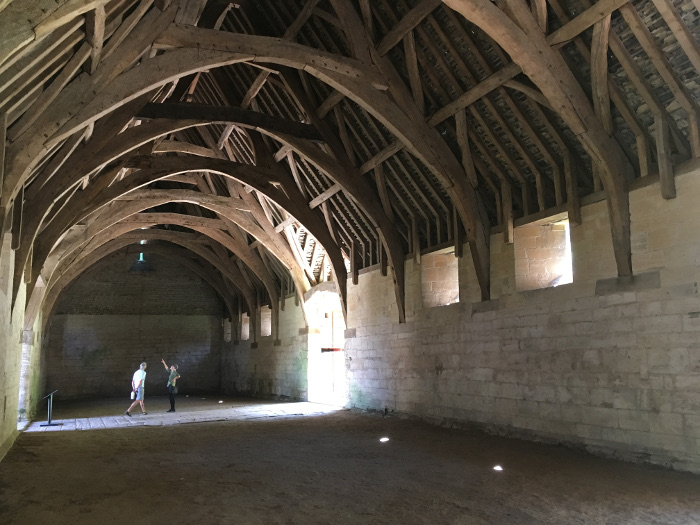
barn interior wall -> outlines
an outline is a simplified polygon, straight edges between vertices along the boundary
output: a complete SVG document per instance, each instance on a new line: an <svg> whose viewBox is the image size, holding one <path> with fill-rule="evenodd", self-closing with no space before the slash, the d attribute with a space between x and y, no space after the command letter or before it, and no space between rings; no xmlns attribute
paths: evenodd
<svg viewBox="0 0 700 525"><path fill-rule="evenodd" d="M46 372L46 362L42 348L42 338L43 316L38 314L31 329L22 331L20 384L18 404L19 420L29 420L35 417L37 410L43 408L47 402L42 399L46 394L45 386Z"/></svg>
<svg viewBox="0 0 700 525"><path fill-rule="evenodd" d="M406 324L398 324L390 277L382 277L379 271L363 273L357 286L349 285L347 357L350 406L409 414L452 424L473 423L493 431L577 445L606 454L700 472L700 300L697 283L700 276L700 178L698 170L677 177L678 198L664 201L656 184L630 192L634 279L617 279L605 201L583 207L583 223L571 229L574 283L553 288L516 293L513 246L504 244L502 234L492 235L492 301L480 302L467 247L460 263L460 303L432 308L423 308L420 265L411 260L406 262Z"/></svg>
<svg viewBox="0 0 700 525"><path fill-rule="evenodd" d="M7 233L1 237L2 245L0 249L0 326L2 330L0 334L0 460L12 445L17 435L19 386L22 350L22 342L23 308L12 308L12 287L11 282L14 269L14 252L10 249L11 241L11 234ZM23 305L25 300L25 285L21 283L15 304Z"/></svg>
<svg viewBox="0 0 700 525"><path fill-rule="evenodd" d="M71 398L99 396L128 398L132 375L142 361L148 362L146 395L165 395L167 375L160 360L179 365L182 376L178 386L181 392L218 392L220 387L220 364L223 341L223 305L211 287L197 275L165 256L147 254L148 271L133 270L138 254L120 252L100 262L88 270L64 293L47 328L46 360L47 364L46 387L48 391L58 390L57 398Z"/></svg>
<svg viewBox="0 0 700 525"><path fill-rule="evenodd" d="M227 342L222 356L221 367L222 391L227 394L297 400L306 400L308 391L307 375L308 359L307 351L308 345L308 330L305 326L304 314L300 306L296 306L293 295L285 300L285 310L280 310L279 325L279 338L276 342L271 335L258 337L258 342L254 344L252 340L236 341Z"/></svg>

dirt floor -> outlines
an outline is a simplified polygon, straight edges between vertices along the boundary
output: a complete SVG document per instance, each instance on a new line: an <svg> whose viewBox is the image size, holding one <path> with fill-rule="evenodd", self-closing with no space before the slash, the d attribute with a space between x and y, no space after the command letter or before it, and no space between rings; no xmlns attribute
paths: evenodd
<svg viewBox="0 0 700 525"><path fill-rule="evenodd" d="M63 426L23 432L0 465L0 523L4 525L41 523L60 524L404 524L700 524L700 476L606 460L565 448L494 437L471 431L446 429L411 420L341 410L329 413L319 405L256 403L235 398L179 399L177 414L164 414L168 400L160 397L147 401L148 415L122 416L124 401L106 400L62 405L54 411L54 421L64 422ZM70 428L96 428L78 431Z"/></svg>

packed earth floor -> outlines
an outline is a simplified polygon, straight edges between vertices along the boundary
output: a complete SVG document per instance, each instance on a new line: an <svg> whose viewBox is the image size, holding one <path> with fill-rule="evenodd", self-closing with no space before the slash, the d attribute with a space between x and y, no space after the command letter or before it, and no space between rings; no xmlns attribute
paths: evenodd
<svg viewBox="0 0 700 525"><path fill-rule="evenodd" d="M495 437L473 431L442 428L414 420L331 408L309 403L271 403L212 396L179 397L176 414L167 414L168 398L147 398L147 416L136 410L130 418L122 414L129 401L109 400L56 404L52 420L62 425L40 428L38 420L25 429L0 465L0 521L3 525L40 523L63 524L395 524L700 524L700 476L604 459L563 447Z"/></svg>

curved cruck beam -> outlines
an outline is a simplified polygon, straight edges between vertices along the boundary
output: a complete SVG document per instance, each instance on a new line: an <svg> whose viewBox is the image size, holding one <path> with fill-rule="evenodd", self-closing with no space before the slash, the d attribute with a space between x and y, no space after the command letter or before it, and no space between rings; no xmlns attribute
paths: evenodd
<svg viewBox="0 0 700 525"><path fill-rule="evenodd" d="M228 160L193 156L167 157L154 155L134 158L129 164L137 168L162 170L172 175L179 173L205 171L232 178L249 186L268 198L300 222L326 250L336 277L336 283L344 312L346 314L347 292L346 284L347 274L344 260L337 244L333 239L318 211L311 210L305 201L287 195L296 195L298 191L294 182L284 170L244 165ZM309 288L294 280L298 289L305 292ZM285 191L279 190L271 181L280 182ZM297 269L296 262L292 268ZM299 273L304 275L300 268Z"/></svg>
<svg viewBox="0 0 700 525"><path fill-rule="evenodd" d="M91 185L72 199L52 220L36 239L33 248L34 253L33 257L32 278L29 284L35 280L45 259L61 236L66 231L75 224L106 204L125 195L135 189L148 184L163 177L163 173L157 173L147 170L142 170L129 177L107 187L109 180L100 180L101 184L97 183ZM185 193L181 193L182 201L197 203L205 202L222 209L231 215L233 220L238 220L241 226L252 235L264 242L267 240L265 232L244 214L239 213L233 210L247 209L247 205L240 199L209 195L189 190L177 190ZM284 255L280 253L274 253L284 262Z"/></svg>
<svg viewBox="0 0 700 525"><path fill-rule="evenodd" d="M480 284L482 299L486 299L490 296L489 259L489 232L487 223L480 215L480 204L475 191L467 182L463 168L437 130L429 128L425 122L411 117L393 100L360 76L344 74L342 70L330 68L304 67L303 69L355 102L381 122L406 145L407 149L424 163L438 178L452 199L463 221L470 244L475 270ZM179 26L172 24L156 41L173 46L187 47L194 46L217 50L228 49L234 51L255 53L259 59L261 49L256 48L265 37L220 32L190 27ZM263 53L267 62L287 65L300 69L296 63L285 63L266 46ZM374 66L363 64L362 68L390 85L384 73Z"/></svg>
<svg viewBox="0 0 700 525"><path fill-rule="evenodd" d="M629 200L627 190L627 174L631 169L621 148L604 129L581 87L558 51L552 49L547 42L544 34L524 2L517 0L505 0L504 4L512 19L488 0L443 0L444 3L481 28L503 48L540 90L558 114L576 135L592 159L601 166L601 178L608 195L607 200L613 239L613 244L619 277L632 275L631 254Z"/></svg>
<svg viewBox="0 0 700 525"><path fill-rule="evenodd" d="M219 271L243 297L249 308L256 308L256 296L254 290L250 287L237 267L222 260L200 243L191 240L192 234L185 234L163 230L135 231L140 229L141 225L137 223L118 224L99 235L70 260L62 260L54 273L57 277L48 283L51 288L62 282L63 276L75 273L73 268L81 268L80 272L85 271L85 260L93 253L103 248L107 244L113 245L116 240L124 245L138 243L142 240L153 241L164 241L178 245L207 262L213 268ZM145 251L149 251L156 246L149 243L141 246Z"/></svg>
<svg viewBox="0 0 700 525"><path fill-rule="evenodd" d="M384 76L375 67L287 42L281 47L276 39L249 35L228 33L185 26L172 25L157 40L156 44L165 47L195 48L256 55L254 60L281 64L304 70L330 85L362 106L391 129L406 144L407 148L437 174L453 198L465 225L468 240L472 243L475 269L481 286L482 298L489 297L488 259L488 231L478 212L479 206L475 192L463 180L463 169L437 132L426 133L423 125L419 125L405 114L397 104L372 86L385 82ZM90 104L90 110L80 111L60 133L45 141L45 146L75 131L141 93L145 88L152 89L174 79L171 70L155 71L154 62L147 60L138 68L148 82L147 87L141 79L133 88L119 76L114 81L115 88L107 95L98 93ZM219 63L211 57L203 54L192 62L191 69L209 69ZM13 173L22 167L12 162Z"/></svg>
<svg viewBox="0 0 700 525"><path fill-rule="evenodd" d="M60 177L55 184L47 184L39 190L33 184L24 195L27 199L26 206L34 211L27 219L22 226L20 247L16 255L14 293L19 288L19 281L30 256L33 243L42 222L58 198L76 184L84 177L98 168L116 160L125 153L133 150L161 136L194 126L209 125L209 121L200 121L160 120L150 121L126 130L105 145L100 144L98 148L93 148L94 140L79 147L60 172ZM346 271L342 256L320 218L304 205L288 210L307 227L328 252L337 277L339 291L345 305L346 292L345 287ZM226 174L265 193L270 198L284 208L290 205L278 201L285 195L273 187L264 183L281 174L247 165L239 165L241 171L237 171L228 166ZM308 289L301 271L296 272L293 266L291 272L297 287L302 293ZM86 190L91 192L95 184L99 186L99 181L94 181ZM195 169L206 169L206 166L200 166Z"/></svg>
<svg viewBox="0 0 700 525"><path fill-rule="evenodd" d="M132 243L143 240L152 241L165 241L180 245L209 263L221 273L244 298L250 309L257 304L255 291L248 283L237 266L221 259L212 251L206 248L193 234L156 229L142 230L146 223L137 223L133 222L116 224L92 239L76 253L71 256L60 260L50 278L49 285L53 286L63 278L74 267L91 254L99 249L104 245L118 239ZM202 234L201 238L206 240L206 235Z"/></svg>
<svg viewBox="0 0 700 525"><path fill-rule="evenodd" d="M43 263L42 259L62 233L97 207L123 195L132 187L145 185L155 180L179 173L191 171L209 171L233 178L256 189L298 219L326 249L335 272L343 304L346 305L346 269L340 251L322 221L313 210L290 199L271 184L280 173L263 168L217 159L198 157L171 157L154 156L135 158L131 165L145 168L153 165L155 169L143 169L100 193L99 185L94 183L78 195L58 214L37 239L34 255L33 278L37 276ZM267 234L244 214L233 216L229 208L233 205L243 209L248 208L240 199L221 201L226 208L221 210L208 206L212 211L216 211L236 222L262 243L289 269L298 290L302 293L309 288L304 275L291 254L281 250L272 243ZM132 198L157 195L152 192L146 194L132 192L125 197ZM189 192L190 197L196 201L204 199L199 192ZM207 202L211 203L228 198L213 196ZM140 134L138 142L144 138Z"/></svg>
<svg viewBox="0 0 700 525"><path fill-rule="evenodd" d="M75 230L76 226L71 227L69 231L51 251L39 273L45 282L49 281L58 264L71 259L74 252L78 251L85 245L94 243L95 239L105 230L117 223L146 209L151 208L170 202L172 197L164 195L160 197L147 197L132 201L117 201L105 207L104 212L93 219L76 235L70 235L70 231ZM220 220L179 214L179 225L190 228L194 223L204 227L217 228L225 228ZM159 224L154 218L146 227ZM170 214L160 214L159 217L169 218ZM148 222L147 217L143 216L141 222Z"/></svg>
<svg viewBox="0 0 700 525"><path fill-rule="evenodd" d="M30 185L25 193L24 209L31 209L32 213L23 218L19 247L15 256L15 274L13 284L13 302L18 288L21 275L29 260L35 238L47 215L58 199L86 176L103 166L114 161L127 152L140 147L161 136L196 125L205 125L209 122L173 121L150 121L123 131L105 144L95 137L85 144L79 146L57 174L44 184L36 181ZM5 192L1 198L7 198Z"/></svg>
<svg viewBox="0 0 700 525"><path fill-rule="evenodd" d="M401 242L396 228L385 212L377 196L371 189L365 178L354 169L343 165L310 142L278 133L264 132L283 144L288 146L300 156L308 161L332 180L341 185L343 189L369 217L374 223L386 250L389 262L393 272L394 286L398 310L399 322L405 322L405 278L404 255Z"/></svg>
<svg viewBox="0 0 700 525"><path fill-rule="evenodd" d="M46 259L61 235L79 220L116 199L129 199L128 204L118 203L116 209L112 206L92 222L85 234L87 238L123 218L153 206L170 202L189 202L209 209L234 222L259 241L288 268L297 285L303 290L306 282L303 278L303 274L291 254L282 250L270 240L269 235L246 215L236 208L247 210L247 205L240 199L213 195L190 190L131 190L132 186L142 186L172 173L147 170L141 170L133 176L123 180L100 193L91 194L88 190L61 212L37 238L33 263L32 282L38 277ZM184 225L195 229L194 222L196 218L192 218ZM247 245L239 247L239 252L248 250ZM270 296L275 297L274 291ZM232 238L226 235L227 240Z"/></svg>
<svg viewBox="0 0 700 525"><path fill-rule="evenodd" d="M219 31L171 24L161 40L158 30L151 34L157 46L168 50L164 53L146 60L136 68L129 69L107 82L96 85L91 75L83 74L65 88L45 115L20 136L7 152L7 177L3 193L7 199L13 199L28 176L31 169L53 145L129 101L149 91L194 73L243 61L278 63L313 72L336 70L340 75L358 79L384 89L384 79L375 71L359 61L275 38L246 35L244 42L214 49L210 46L200 45L195 41L208 35L218 39ZM100 64L93 76L97 78L110 77L105 68L115 66L107 61ZM190 45L180 45L179 40L186 40Z"/></svg>
<svg viewBox="0 0 700 525"><path fill-rule="evenodd" d="M113 238L109 240L104 239L89 250L60 272L60 277L51 283L46 289L46 294L42 294L44 299L42 307L46 323L62 291L92 265L107 256L129 245L137 243L144 237L140 232L139 235L124 236ZM175 238L168 238L168 234L173 233L162 230L158 232L152 231L148 236L151 240L164 240L180 246L186 250L197 255L227 278L241 294L246 302L251 313L251 323L256 320L257 300L254 292L245 283L241 275L231 271L234 265L226 265L210 252L197 243L189 242L179 236ZM222 296L230 313L235 311L229 300L221 290L212 285L215 290ZM145 245L143 247L150 251L156 247ZM193 267L194 272L198 269Z"/></svg>
<svg viewBox="0 0 700 525"><path fill-rule="evenodd" d="M35 265L38 270L33 274L32 283L38 277L38 273L53 247L64 232L78 221L109 202L129 192L129 177L115 184L92 199L88 196L81 196L81 200L90 202L76 202L76 210L67 209L64 217L57 217L37 239ZM169 202L188 202L200 205L232 220L270 249L275 256L284 264L286 256L274 247L263 230L243 214L230 209L240 203L240 199L218 196L187 190L152 190L155 195L169 195ZM246 241L242 239L236 239L218 230L203 227L190 221L189 227L204 234L218 242L233 252L245 262L265 286L273 304L277 303L278 295L276 287L262 261L253 255ZM135 177L142 173L138 172Z"/></svg>

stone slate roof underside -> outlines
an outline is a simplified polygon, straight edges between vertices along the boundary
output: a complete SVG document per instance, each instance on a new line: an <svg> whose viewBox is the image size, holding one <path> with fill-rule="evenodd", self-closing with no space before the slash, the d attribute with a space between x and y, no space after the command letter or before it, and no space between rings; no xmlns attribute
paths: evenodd
<svg viewBox="0 0 700 525"><path fill-rule="evenodd" d="M233 318L269 303L276 320L280 299L293 292L300 297L315 284L333 279L344 302L347 283L363 268L377 265L395 277L399 321L403 319L403 260L409 255L467 243L484 300L489 298L489 236L498 231L511 243L514 226L565 213L576 224L582 204L608 198L618 274L631 275L628 190L659 179L663 199L675 197L674 174L700 156L699 111L700 25L697 1L544 0L491 2L486 0L245 0L235 4L217 0L0 0L0 117L3 232L11 232L15 258L14 297L25 279L28 323L42 310L47 318L61 292L88 267L115 251L159 250L179 259L217 289Z"/></svg>

